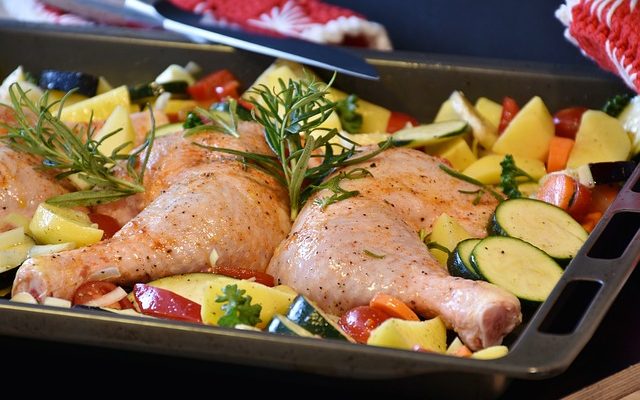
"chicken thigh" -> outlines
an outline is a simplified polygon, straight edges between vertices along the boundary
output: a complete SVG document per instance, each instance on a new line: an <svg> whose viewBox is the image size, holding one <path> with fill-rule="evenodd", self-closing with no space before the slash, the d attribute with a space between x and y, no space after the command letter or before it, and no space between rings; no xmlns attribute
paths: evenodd
<svg viewBox="0 0 640 400"><path fill-rule="evenodd" d="M429 232L438 215L446 213L458 220L467 231L478 238L486 235L485 226L498 201L485 193L478 204L473 204L474 196L460 192L477 190L474 186L450 176L439 168L441 161L416 150L404 149L391 149L360 165L355 165L348 168L366 167L374 176L356 180L343 180L340 185L347 190L359 190L359 195L330 205L324 209L311 198L303 209L287 238L278 248L267 270L281 282L308 296L329 312L340 314L354 307L367 304L376 293L383 292L400 298L424 317L440 316L448 327L454 329L469 347L477 349L497 344L521 321L519 300L508 292L489 283L452 277L434 258L419 238L418 232L421 228ZM315 199L331 194L326 189L316 194Z"/></svg>

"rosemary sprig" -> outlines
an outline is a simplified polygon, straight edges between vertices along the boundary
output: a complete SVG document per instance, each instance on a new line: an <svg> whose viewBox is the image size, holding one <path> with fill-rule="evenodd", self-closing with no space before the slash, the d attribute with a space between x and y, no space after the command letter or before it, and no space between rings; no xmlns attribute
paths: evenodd
<svg viewBox="0 0 640 400"><path fill-rule="evenodd" d="M489 193L500 202L505 200L504 196L495 190L479 181L473 178L456 171L443 164L439 164L439 168L449 175L460 180L470 183L480 188Z"/></svg>
<svg viewBox="0 0 640 400"><path fill-rule="evenodd" d="M57 171L56 178L61 179L74 174L92 186L92 189L68 193L48 199L48 203L69 207L81 205L86 206L107 203L144 191L143 180L146 167L155 136L155 121L151 113L152 128L146 139L145 143L130 154L117 154L121 149L130 143L125 143L113 150L109 156L99 152L99 147L103 141L117 133L118 131L111 132L98 140L93 139L94 131L91 117L85 132L76 133L64 123L60 119L63 104L72 92L67 93L61 100L48 104L48 91L36 102L31 101L21 87L14 83L9 91L16 118L17 126L0 123L8 131L7 135L0 138L16 151L32 154L42 158L41 168ZM121 178L116 176L115 169L119 160L124 160L126 176ZM26 112L32 113L38 118L34 125L28 118ZM50 113L51 107L60 103L56 116ZM144 152L142 161L138 164L138 157Z"/></svg>
<svg viewBox="0 0 640 400"><path fill-rule="evenodd" d="M200 132L214 129L215 130L219 130L234 137L238 138L239 136L237 129L237 101L234 99L229 99L228 111L221 111L213 109L209 110L200 107L196 107L193 111L193 113L208 122L191 128L186 131L183 136L186 137L191 136Z"/></svg>
<svg viewBox="0 0 640 400"><path fill-rule="evenodd" d="M359 179L373 175L367 169L361 168L356 168L347 172L342 171L337 175L316 186L312 186L314 190L328 189L334 193L331 195L315 199L314 203L324 209L329 205L348 198L359 195L359 191L356 190L352 191L347 191L340 186L340 182L345 179L350 180Z"/></svg>
<svg viewBox="0 0 640 400"><path fill-rule="evenodd" d="M290 217L294 220L307 199L315 192L327 186L322 185L323 180L337 168L351 165L365 161L375 156L390 146L391 142L387 141L374 151L358 156L354 147L349 148L329 141L337 135L346 140L336 129L329 129L321 126L329 117L337 105L327 98L328 90L335 78L335 73L329 84L315 81L309 77L300 81L289 80L287 84L282 80L278 81L278 88L271 89L263 85L253 89L254 96L250 101L254 106L252 113L254 119L264 127L265 139L276 158L257 154L222 148L210 149L240 156L247 165L255 167L271 174L286 186L289 196L291 210ZM309 166L309 161L317 156L323 161L315 167ZM331 183L332 187L339 188L339 181L345 177L339 174L335 182ZM331 202L346 198L343 193L339 193ZM361 172L353 175L352 179L365 176Z"/></svg>

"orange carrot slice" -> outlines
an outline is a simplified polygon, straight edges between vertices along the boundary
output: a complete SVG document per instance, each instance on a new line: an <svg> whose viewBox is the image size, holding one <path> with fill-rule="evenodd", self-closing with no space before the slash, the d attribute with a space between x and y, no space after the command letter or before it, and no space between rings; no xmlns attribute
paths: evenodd
<svg viewBox="0 0 640 400"><path fill-rule="evenodd" d="M573 139L555 136L551 139L547 164L547 171L550 172L559 171L565 168L571 151L575 143Z"/></svg>
<svg viewBox="0 0 640 400"><path fill-rule="evenodd" d="M369 306L375 309L377 309L386 313L392 317L407 320L419 321L419 318L414 311L409 308L404 302L397 298L383 293L377 293L370 302Z"/></svg>

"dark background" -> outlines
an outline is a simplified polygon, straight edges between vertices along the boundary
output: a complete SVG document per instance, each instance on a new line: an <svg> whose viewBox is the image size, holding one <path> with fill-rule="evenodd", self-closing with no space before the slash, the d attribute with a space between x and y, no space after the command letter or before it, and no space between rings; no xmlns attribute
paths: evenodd
<svg viewBox="0 0 640 400"><path fill-rule="evenodd" d="M439 53L569 64L591 65L592 63L580 54L579 50L566 40L563 35L564 27L554 15L555 11L563 2L559 0L432 0L326 0L327 2L346 7L365 15L369 19L383 24L387 29L395 49Z"/></svg>

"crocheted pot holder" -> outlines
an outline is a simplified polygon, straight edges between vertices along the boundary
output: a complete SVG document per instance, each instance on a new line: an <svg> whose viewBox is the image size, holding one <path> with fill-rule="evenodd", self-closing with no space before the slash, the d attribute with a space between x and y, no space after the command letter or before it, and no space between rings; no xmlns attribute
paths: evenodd
<svg viewBox="0 0 640 400"><path fill-rule="evenodd" d="M630 88L640 93L640 5L638 0L566 0L566 4L561 5L556 12L556 17L566 26L565 37L581 49L582 53L593 60L601 67L619 75Z"/></svg>

